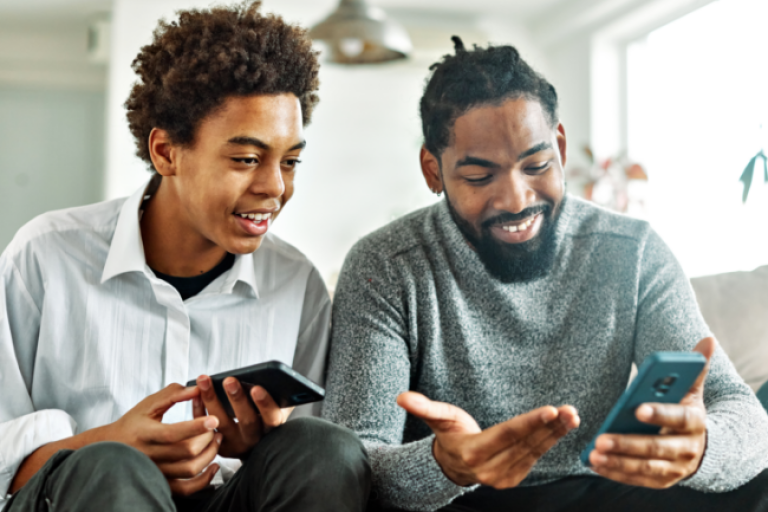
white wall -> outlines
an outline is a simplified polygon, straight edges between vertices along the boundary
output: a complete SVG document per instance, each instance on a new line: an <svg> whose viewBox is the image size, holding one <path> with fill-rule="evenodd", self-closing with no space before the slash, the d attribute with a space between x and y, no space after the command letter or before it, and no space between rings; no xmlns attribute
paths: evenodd
<svg viewBox="0 0 768 512"><path fill-rule="evenodd" d="M306 253L319 268L324 278L332 284L347 252L359 238L405 213L432 203L435 199L423 182L418 163L418 153L422 141L418 105L429 66L442 55L453 51L450 35L461 34L467 44L514 43L534 66L549 69L546 59L526 30L517 24L479 16L425 14L400 8L391 10L412 32L416 48L412 60L371 67L347 67L325 64L321 68L320 104L306 133L308 144L298 172L296 194L273 228L276 233ZM171 15L175 9L207 3L184 0L116 0L113 12L113 36L109 98L109 151L106 192L109 198L128 194L148 178L145 165L134 156L134 143L128 131L123 106L135 77L129 66L141 46L149 42L158 18ZM277 0L265 3L265 10L282 14L287 19L309 26L330 12L336 1Z"/></svg>
<svg viewBox="0 0 768 512"><path fill-rule="evenodd" d="M96 202L101 198L104 163L104 91L106 83L106 67L91 64L87 57L87 25L86 21L45 22L4 18L0 19L0 251L2 251L18 229L33 217L46 211Z"/></svg>

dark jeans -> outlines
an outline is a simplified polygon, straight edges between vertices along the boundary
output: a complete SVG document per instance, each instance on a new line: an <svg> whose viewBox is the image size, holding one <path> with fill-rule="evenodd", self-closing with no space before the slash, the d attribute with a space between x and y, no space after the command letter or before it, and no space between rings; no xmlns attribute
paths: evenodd
<svg viewBox="0 0 768 512"><path fill-rule="evenodd" d="M747 512L768 511L768 469L747 484L733 491L722 493L705 493L678 486L663 490L655 490L624 485L599 477L575 477L567 478L545 485L500 490L484 487L460 497L438 512L570 512L574 511L597 512ZM397 509L385 509L389 512Z"/></svg>
<svg viewBox="0 0 768 512"><path fill-rule="evenodd" d="M316 418L302 418L287 423L264 437L234 476L224 485L215 490L204 491L188 498L172 498L167 482L153 462L135 449L118 443L99 443L74 451L59 451L7 504L6 512L68 512L91 511L129 512L142 511L182 512L267 511L348 512L365 510L370 484L370 468L366 454L358 438L350 431Z"/></svg>

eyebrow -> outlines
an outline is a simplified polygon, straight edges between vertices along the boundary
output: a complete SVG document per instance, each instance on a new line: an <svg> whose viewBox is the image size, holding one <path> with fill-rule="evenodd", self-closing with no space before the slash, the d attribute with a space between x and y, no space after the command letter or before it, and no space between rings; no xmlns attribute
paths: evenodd
<svg viewBox="0 0 768 512"><path fill-rule="evenodd" d="M234 137L228 140L228 143L238 145L250 146L254 146L265 150L269 150L273 149L269 145L257 138L244 136L237 136L239 137ZM290 148L289 151L292 151L306 148L306 140L303 140Z"/></svg>
<svg viewBox="0 0 768 512"><path fill-rule="evenodd" d="M522 160L527 157L531 156L541 151L552 148L552 144L549 142L542 142L533 146L520 154L517 159L518 161Z"/></svg>
<svg viewBox="0 0 768 512"><path fill-rule="evenodd" d="M501 166L494 162L480 158L471 156L467 156L457 162L456 167L469 166L475 166L487 168L497 168Z"/></svg>

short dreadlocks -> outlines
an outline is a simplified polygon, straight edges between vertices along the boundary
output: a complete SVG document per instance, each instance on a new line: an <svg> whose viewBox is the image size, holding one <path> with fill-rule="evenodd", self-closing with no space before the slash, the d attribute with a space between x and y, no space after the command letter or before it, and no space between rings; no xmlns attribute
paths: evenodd
<svg viewBox="0 0 768 512"><path fill-rule="evenodd" d="M430 66L431 74L420 103L425 148L438 158L450 144L452 129L456 119L474 107L489 104L499 104L505 100L523 97L540 102L552 127L558 124L558 101L555 88L523 60L513 46L491 46L482 49L476 45L468 52L459 36L452 36L456 55L445 55L441 61Z"/></svg>

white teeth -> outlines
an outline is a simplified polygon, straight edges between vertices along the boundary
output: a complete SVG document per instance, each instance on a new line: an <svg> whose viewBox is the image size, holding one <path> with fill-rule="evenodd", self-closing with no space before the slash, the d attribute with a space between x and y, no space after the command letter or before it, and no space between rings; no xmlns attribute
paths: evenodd
<svg viewBox="0 0 768 512"><path fill-rule="evenodd" d="M252 214L242 213L238 215L242 218L249 219L258 222L272 218L272 213L260 213Z"/></svg>
<svg viewBox="0 0 768 512"><path fill-rule="evenodd" d="M506 231L514 233L515 232L528 230L527 229L531 226L537 217L535 216L519 225L515 226L501 226Z"/></svg>

